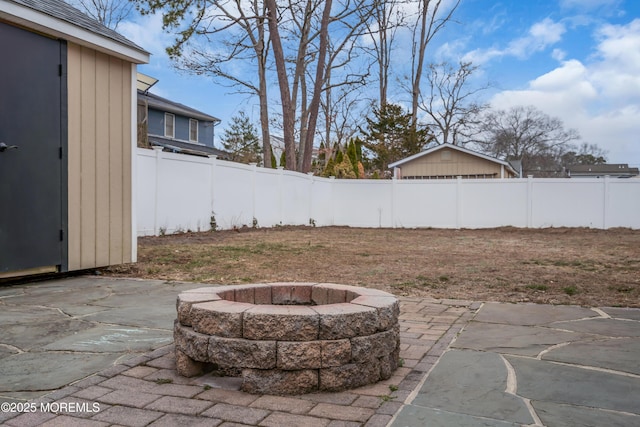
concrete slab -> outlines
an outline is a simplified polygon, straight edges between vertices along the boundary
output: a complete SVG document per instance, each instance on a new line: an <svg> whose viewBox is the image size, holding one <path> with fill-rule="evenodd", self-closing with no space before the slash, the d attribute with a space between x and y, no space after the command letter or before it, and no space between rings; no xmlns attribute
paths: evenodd
<svg viewBox="0 0 640 427"><path fill-rule="evenodd" d="M479 350L510 354L536 356L551 346L576 341L590 337L590 335L552 329L545 327L536 327L487 323L472 321L467 326L464 333L452 344L453 348L459 348Z"/></svg>
<svg viewBox="0 0 640 427"><path fill-rule="evenodd" d="M640 310L636 309L628 308L618 308L606 307L601 309L603 311L613 318L618 318L632 320L640 321Z"/></svg>
<svg viewBox="0 0 640 427"><path fill-rule="evenodd" d="M640 339L630 338L614 338L594 341L589 341L569 344L566 346L555 348L551 350L542 356L543 360L555 361L586 366L596 367L618 371L622 373L629 373L640 375L640 364L638 358L640 354Z"/></svg>
<svg viewBox="0 0 640 427"><path fill-rule="evenodd" d="M505 422L501 420L484 418L461 414L449 412L438 409L418 407L410 405L402 408L393 423L393 427L414 427L418 426L439 427L449 427L453 426L460 427L521 427L520 423Z"/></svg>
<svg viewBox="0 0 640 427"><path fill-rule="evenodd" d="M93 328L82 331L65 337L43 347L44 350L87 352L104 353L112 353L147 352L164 345L167 345L173 342L173 335L172 331L146 329L118 326L104 325L100 325Z"/></svg>
<svg viewBox="0 0 640 427"><path fill-rule="evenodd" d="M98 287L94 287L82 290L82 292L71 292L71 290L51 292L30 292L26 291L20 294L3 298L4 302L11 305L39 306L54 307L58 307L62 305L72 306L77 305L89 305L95 302L106 298L114 292L106 286Z"/></svg>
<svg viewBox="0 0 640 427"><path fill-rule="evenodd" d="M203 285L181 283L171 284L161 281L126 280L97 277L74 277L57 280L9 286L0 288L0 386L0 399L21 399L37 397L77 380L82 379L129 357L143 354L171 343L176 299L181 290L196 288Z"/></svg>
<svg viewBox="0 0 640 427"><path fill-rule="evenodd" d="M430 374L428 380L423 386L416 398L412 401L412 405L428 408L435 408L450 412L523 424L528 424L534 422L523 400L519 397L506 392L508 388L508 371L501 357L496 354L484 352L457 350L450 350L443 355Z"/></svg>
<svg viewBox="0 0 640 427"><path fill-rule="evenodd" d="M627 320L599 318L572 322L554 322L552 326L572 331L594 334L610 337L640 337L640 322Z"/></svg>
<svg viewBox="0 0 640 427"><path fill-rule="evenodd" d="M518 424L556 426L574 425L587 426L640 426L640 406L637 398L640 394L640 321L640 310L619 308L588 309L580 307L490 303L484 304L450 347L455 349L446 352L427 376L422 387L414 392L392 422L391 426L420 425L497 425L504 422Z"/></svg>
<svg viewBox="0 0 640 427"><path fill-rule="evenodd" d="M121 355L116 353L101 354L48 352L46 353L21 353L2 359L0 366L0 395L7 396L12 394L7 392L40 392L41 395L86 377L113 364Z"/></svg>
<svg viewBox="0 0 640 427"><path fill-rule="evenodd" d="M166 303L162 305L145 306L141 300L141 307L129 307L109 309L98 313L83 316L83 320L100 323L115 323L119 325L134 327L173 330L173 322L176 317L175 298L172 307Z"/></svg>
<svg viewBox="0 0 640 427"><path fill-rule="evenodd" d="M640 416L631 414L620 413L579 406L533 401L532 405L545 426L564 426L599 427L605 426L610 427L621 427L640 426Z"/></svg>
<svg viewBox="0 0 640 427"><path fill-rule="evenodd" d="M13 316L11 321L1 320L2 328L0 332L0 343L7 344L20 349L22 351L26 351L38 349L63 337L92 327L92 324L83 320L70 318L52 310L42 309L33 309L29 308L27 312L19 310L13 310Z"/></svg>
<svg viewBox="0 0 640 427"><path fill-rule="evenodd" d="M517 391L518 395L537 401L544 401L624 412L636 414L640 414L640 406L637 401L640 394L640 378L629 376L543 361L513 356L505 356L514 368L517 379Z"/></svg>
<svg viewBox="0 0 640 427"><path fill-rule="evenodd" d="M599 314L590 309L576 306L561 306L530 304L521 304L485 303L474 319L476 321L490 323L499 323L515 325L546 325L553 322L580 319L599 316Z"/></svg>
<svg viewBox="0 0 640 427"><path fill-rule="evenodd" d="M4 344L0 344L0 359L2 359L9 356L14 354L18 354L20 351L16 348L10 345Z"/></svg>

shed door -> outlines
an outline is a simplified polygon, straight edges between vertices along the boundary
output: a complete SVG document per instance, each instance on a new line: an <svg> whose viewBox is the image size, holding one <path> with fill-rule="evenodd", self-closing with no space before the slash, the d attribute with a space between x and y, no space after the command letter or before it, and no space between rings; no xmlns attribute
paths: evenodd
<svg viewBox="0 0 640 427"><path fill-rule="evenodd" d="M66 145L66 125L63 125L62 100L66 100L66 85L63 81L63 71L62 64L66 64L66 43L52 39L0 22L0 140L0 277L4 272L56 266L58 270L64 270L66 251L63 244L66 217L63 213L63 208L66 204L66 191L63 187L64 171L62 164L63 149Z"/></svg>

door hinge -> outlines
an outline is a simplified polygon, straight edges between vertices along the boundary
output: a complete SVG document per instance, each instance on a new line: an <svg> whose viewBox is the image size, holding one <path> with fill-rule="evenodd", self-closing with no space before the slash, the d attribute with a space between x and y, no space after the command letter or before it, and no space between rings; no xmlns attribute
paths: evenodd
<svg viewBox="0 0 640 427"><path fill-rule="evenodd" d="M58 70L59 76L62 76L63 74L63 65L61 64L59 64Z"/></svg>
<svg viewBox="0 0 640 427"><path fill-rule="evenodd" d="M60 241L64 241L64 230L62 229L60 229Z"/></svg>
<svg viewBox="0 0 640 427"><path fill-rule="evenodd" d="M63 157L63 148L61 147L59 147L59 159L62 159Z"/></svg>

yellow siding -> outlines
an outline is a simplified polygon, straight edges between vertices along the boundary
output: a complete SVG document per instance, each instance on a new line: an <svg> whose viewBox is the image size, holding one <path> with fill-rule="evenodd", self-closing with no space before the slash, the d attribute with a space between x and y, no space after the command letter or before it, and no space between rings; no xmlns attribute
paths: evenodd
<svg viewBox="0 0 640 427"><path fill-rule="evenodd" d="M447 149L443 149L418 158L410 162L401 165L402 177L422 177L451 176L488 175L495 174L496 179L501 177L501 165L497 163L455 150ZM506 170L505 177L508 177Z"/></svg>
<svg viewBox="0 0 640 427"><path fill-rule="evenodd" d="M131 64L88 48L68 43L68 104L69 130L68 134L69 226L69 270L75 270L131 262L132 231L131 226Z"/></svg>

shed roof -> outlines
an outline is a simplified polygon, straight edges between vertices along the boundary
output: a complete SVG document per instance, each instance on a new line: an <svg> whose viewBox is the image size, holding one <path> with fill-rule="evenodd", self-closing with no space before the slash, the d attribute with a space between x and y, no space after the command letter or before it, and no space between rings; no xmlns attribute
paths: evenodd
<svg viewBox="0 0 640 427"><path fill-rule="evenodd" d="M137 63L148 63L150 54L142 48L115 31L105 26L62 0L0 0L0 18L67 40Z"/></svg>
<svg viewBox="0 0 640 427"><path fill-rule="evenodd" d="M141 100L146 101L148 106L155 109L192 118L205 121L210 121L218 124L221 120L213 116L207 114L195 109L179 103L166 99L154 94L138 90L138 99Z"/></svg>
<svg viewBox="0 0 640 427"><path fill-rule="evenodd" d="M467 149L466 148L448 143L444 143L418 153L393 163L389 164L389 168L393 168L433 153L446 148L455 150L493 162L502 165L515 175L518 175L517 171L507 162L490 156Z"/></svg>

